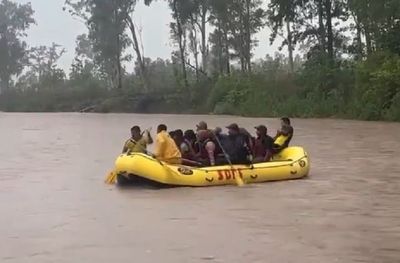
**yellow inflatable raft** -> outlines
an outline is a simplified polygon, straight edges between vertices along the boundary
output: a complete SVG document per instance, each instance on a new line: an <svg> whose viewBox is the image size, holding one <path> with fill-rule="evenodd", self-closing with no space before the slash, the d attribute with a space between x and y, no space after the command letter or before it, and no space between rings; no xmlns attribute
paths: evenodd
<svg viewBox="0 0 400 263"><path fill-rule="evenodd" d="M118 175L117 180L118 184L123 185L127 183L138 184L149 183L161 186L214 186L221 185L236 184L235 176L240 176L244 183L260 183L268 181L272 181L296 179L302 178L308 175L310 169L308 156L302 147L289 147L273 157L273 161L269 162L249 165L229 165L200 168L191 167L180 165L171 165L164 163L144 154L134 153L129 155L123 154L118 157L116 161L114 173Z"/></svg>

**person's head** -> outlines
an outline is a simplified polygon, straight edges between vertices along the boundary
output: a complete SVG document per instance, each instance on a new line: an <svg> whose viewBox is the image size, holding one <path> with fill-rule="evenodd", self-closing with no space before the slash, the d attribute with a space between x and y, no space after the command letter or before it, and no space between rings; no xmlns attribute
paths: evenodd
<svg viewBox="0 0 400 263"><path fill-rule="evenodd" d="M183 135L184 137L183 131L180 129L176 130L175 129L173 136L174 134L174 139L181 140L183 140Z"/></svg>
<svg viewBox="0 0 400 263"><path fill-rule="evenodd" d="M208 129L208 126L206 122L202 121L200 122L195 126L197 127L197 131L206 130Z"/></svg>
<svg viewBox="0 0 400 263"><path fill-rule="evenodd" d="M167 126L164 124L160 124L157 128L157 133L159 133L163 131L167 131Z"/></svg>
<svg viewBox="0 0 400 263"><path fill-rule="evenodd" d="M196 135L194 131L192 130L186 130L184 134L184 139L188 140L189 141L195 141L196 139Z"/></svg>
<svg viewBox="0 0 400 263"><path fill-rule="evenodd" d="M139 139L140 139L141 135L141 130L139 126L133 126L131 129L131 134L132 138L136 140Z"/></svg>
<svg viewBox="0 0 400 263"><path fill-rule="evenodd" d="M228 130L228 134L231 136L238 135L240 132L239 126L235 123L233 123L226 127Z"/></svg>
<svg viewBox="0 0 400 263"><path fill-rule="evenodd" d="M290 119L288 117L284 117L282 118L281 119L281 126L290 126L291 124Z"/></svg>
<svg viewBox="0 0 400 263"><path fill-rule="evenodd" d="M202 142L209 138L209 134L210 135L208 130L200 130L199 132L198 130L197 136L197 140L200 142Z"/></svg>
<svg viewBox="0 0 400 263"><path fill-rule="evenodd" d="M267 127L263 125L258 125L260 126L255 127L257 136L260 137L267 135Z"/></svg>
<svg viewBox="0 0 400 263"><path fill-rule="evenodd" d="M220 135L222 132L222 131L221 127L216 127L214 130L214 134L216 135Z"/></svg>

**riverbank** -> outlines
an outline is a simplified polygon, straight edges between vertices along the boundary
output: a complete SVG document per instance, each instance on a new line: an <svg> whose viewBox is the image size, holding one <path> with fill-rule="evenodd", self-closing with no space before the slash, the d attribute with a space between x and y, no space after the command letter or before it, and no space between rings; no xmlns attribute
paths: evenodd
<svg viewBox="0 0 400 263"><path fill-rule="evenodd" d="M223 114L256 117L273 117L286 116L306 118L341 118L363 120L400 121L400 56L378 52L365 61L354 63L341 61L334 70L324 72L318 65L306 64L297 72L289 73L284 68L282 63L272 62L266 66L260 65L250 74L235 72L230 75L199 79L186 87L172 79L165 85L166 81L157 83L146 89L137 80L127 81L122 89L109 89L104 81L86 79L82 81L67 80L57 85L43 86L38 85L28 89L8 91L0 96L0 110L14 112L71 112L162 113L197 114ZM160 76L155 74L154 79Z"/></svg>
<svg viewBox="0 0 400 263"><path fill-rule="evenodd" d="M193 108L187 107L183 108L179 100L183 100L181 96L176 96L176 100L169 101L161 96L157 98L156 97L140 96L136 97L122 96L107 98L99 98L92 101L80 101L64 100L61 98L57 98L57 94L54 94L54 98L43 100L29 96L24 96L0 97L0 111L9 112L71 112L94 113L136 113L159 114L163 113L168 114L194 114L217 115L227 115L247 117L261 117L274 118L284 116L289 116L295 118L317 118L382 121L400 121L400 114L396 115L392 113L381 116L372 116L361 114L359 110L351 105L345 105L343 101L332 99L322 99L319 101L313 101L306 98L290 97L285 100L283 99L278 102L272 103L270 99L266 99L266 103L262 103L263 98L259 96L255 96L244 101L235 103L219 102L212 106L205 103L201 105L194 105ZM251 102L256 97L258 102Z"/></svg>

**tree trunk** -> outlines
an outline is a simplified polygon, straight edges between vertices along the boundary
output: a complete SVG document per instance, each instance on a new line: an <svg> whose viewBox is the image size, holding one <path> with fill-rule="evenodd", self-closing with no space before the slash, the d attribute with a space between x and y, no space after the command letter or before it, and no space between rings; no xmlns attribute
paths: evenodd
<svg viewBox="0 0 400 263"><path fill-rule="evenodd" d="M197 31L195 26L195 22L193 18L191 20L192 27L191 25L190 36L190 44L191 50L193 53L193 54L195 61L195 66L196 82L199 82L199 61L198 57L199 53L198 48L198 42Z"/></svg>
<svg viewBox="0 0 400 263"><path fill-rule="evenodd" d="M319 35L321 48L323 52L326 52L326 33L324 24L323 20L324 16L323 4L322 3L323 0L318 0L318 11L319 29Z"/></svg>
<svg viewBox="0 0 400 263"><path fill-rule="evenodd" d="M148 91L149 86L148 83L146 67L144 63L144 60L140 50L138 39L136 34L136 30L132 19L129 15L127 15L126 20L127 22L132 35L133 44L133 48L135 52L137 57L137 61L139 65L140 71L139 73L143 83L145 91Z"/></svg>
<svg viewBox="0 0 400 263"><path fill-rule="evenodd" d="M121 44L120 35L118 29L119 28L115 28L116 32L115 39L116 43L116 52L115 56L116 76L114 77L114 81L118 82L115 84L114 82L114 87L117 87L118 89L122 89L122 77L121 54ZM114 8L114 19L115 25L117 24L116 21L118 21L118 12L117 8Z"/></svg>
<svg viewBox="0 0 400 263"><path fill-rule="evenodd" d="M120 54L118 54L116 58L117 68L117 85L116 85L118 89L122 89L122 69L120 57Z"/></svg>
<svg viewBox="0 0 400 263"><path fill-rule="evenodd" d="M372 39L370 30L369 26L366 26L365 29L365 35L367 54L368 56L372 54L373 51L372 46Z"/></svg>
<svg viewBox="0 0 400 263"><path fill-rule="evenodd" d="M250 23L251 19L250 10L250 4L251 0L246 0L246 41L246 45L244 45L246 48L246 58L247 70L250 74L252 70L251 65L251 34L250 27L251 27Z"/></svg>
<svg viewBox="0 0 400 263"><path fill-rule="evenodd" d="M187 90L189 86L187 78L186 65L185 55L186 45L184 38L184 33L181 22L180 17L180 15L177 8L177 0L174 0L173 4L174 12L176 20L176 24L178 32L178 42L180 54L181 65L182 69L182 73L184 81L184 86Z"/></svg>
<svg viewBox="0 0 400 263"><path fill-rule="evenodd" d="M332 4L331 0L326 0L325 3L326 14L327 34L327 41L328 39L327 45L329 60L330 67L331 66L333 66L334 62L334 39L332 25Z"/></svg>
<svg viewBox="0 0 400 263"><path fill-rule="evenodd" d="M287 20L286 22L287 30L287 34L288 50L289 60L290 72L293 73L294 73L294 67L293 50L294 50L293 47L292 34L291 30L290 21Z"/></svg>
<svg viewBox="0 0 400 263"><path fill-rule="evenodd" d="M218 44L216 48L217 48L218 55L218 59L219 73L221 76L224 72L224 65L223 54L224 50L223 45L223 39L222 37L223 35L220 24L218 22Z"/></svg>
<svg viewBox="0 0 400 263"><path fill-rule="evenodd" d="M241 70L243 73L246 71L247 65L247 27L246 23L247 23L246 15L240 9L239 14L239 19L240 23L239 28L237 33L235 28L231 28L233 36L235 37L234 43L235 41L234 46L236 45L236 49L238 53L241 66ZM245 1L248 2L248 0ZM243 11L246 12L246 10Z"/></svg>
<svg viewBox="0 0 400 263"><path fill-rule="evenodd" d="M356 35L357 47L357 55L356 59L359 60L361 60L363 58L363 54L362 37L362 30L361 25L357 16L355 15L354 14L354 19L356 24L357 36Z"/></svg>
<svg viewBox="0 0 400 263"><path fill-rule="evenodd" d="M201 48L200 48L202 55L202 70L205 72L207 72L207 59L208 55L206 38L207 38L206 32L207 12L207 7L206 3L203 3L201 7L202 8L201 21L201 29L200 27L201 35Z"/></svg>
<svg viewBox="0 0 400 263"><path fill-rule="evenodd" d="M228 33L226 29L224 31L224 45L225 57L226 71L227 75L230 75L230 54L229 50Z"/></svg>
<svg viewBox="0 0 400 263"><path fill-rule="evenodd" d="M121 57L121 50L120 35L117 35L117 50L116 59L117 73L116 71L117 77L117 83L116 87L119 89L122 89L122 74Z"/></svg>
<svg viewBox="0 0 400 263"><path fill-rule="evenodd" d="M5 93L9 90L10 86L10 76L7 76L3 75L0 79L0 94Z"/></svg>

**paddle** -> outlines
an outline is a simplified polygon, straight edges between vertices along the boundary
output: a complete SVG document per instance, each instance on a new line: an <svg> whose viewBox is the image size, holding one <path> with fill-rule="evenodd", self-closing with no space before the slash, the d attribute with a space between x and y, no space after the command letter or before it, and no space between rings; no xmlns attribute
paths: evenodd
<svg viewBox="0 0 400 263"><path fill-rule="evenodd" d="M231 167L232 170L235 170L231 161L228 155L222 145L217 135L215 135L215 138L221 149L224 155L224 156L228 162ZM236 184L239 186L243 186L244 184L244 183L243 179L239 176L234 176L236 181Z"/></svg>
<svg viewBox="0 0 400 263"><path fill-rule="evenodd" d="M113 171L111 172L106 176L105 183L108 184L115 184L117 176L117 173Z"/></svg>

